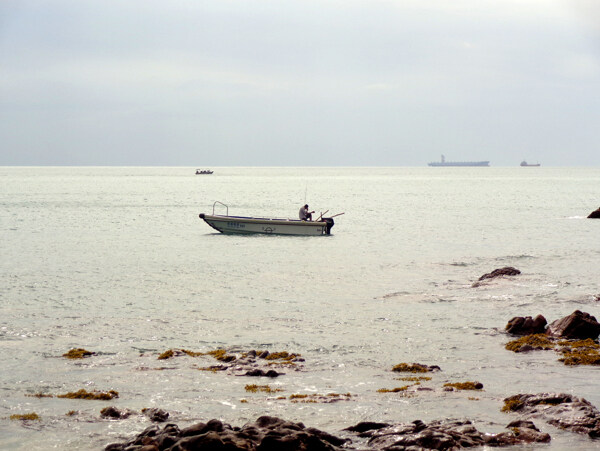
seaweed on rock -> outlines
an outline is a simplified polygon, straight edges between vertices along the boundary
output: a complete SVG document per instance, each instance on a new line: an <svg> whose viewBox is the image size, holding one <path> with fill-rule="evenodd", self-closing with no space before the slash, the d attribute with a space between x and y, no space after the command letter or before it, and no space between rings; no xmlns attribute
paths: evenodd
<svg viewBox="0 0 600 451"><path fill-rule="evenodd" d="M82 348L73 348L66 353L62 355L64 357L70 359L82 359L97 354L94 352L92 352Z"/></svg>
<svg viewBox="0 0 600 451"><path fill-rule="evenodd" d="M71 392L64 394L55 396L58 398L75 399L98 400L110 400L119 396L118 392L111 390L107 392L99 392L95 391L91 392L87 392L85 389L81 389L76 392Z"/></svg>
<svg viewBox="0 0 600 451"><path fill-rule="evenodd" d="M533 334L531 335L527 335L515 340L508 342L505 346L506 349L515 352L523 352L533 350L550 350L555 348L555 342L547 336L543 334Z"/></svg>
<svg viewBox="0 0 600 451"><path fill-rule="evenodd" d="M33 412L32 413L24 414L14 414L10 416L10 420L31 421L41 421L41 419L37 413Z"/></svg>
<svg viewBox="0 0 600 451"><path fill-rule="evenodd" d="M432 366L428 366L423 364L417 363L413 363L411 364L403 362L394 366L391 371L398 372L423 373L435 371L440 369L439 367L434 365Z"/></svg>
<svg viewBox="0 0 600 451"><path fill-rule="evenodd" d="M445 387L458 390L482 390L483 388L483 384L479 382L467 381L468 382L449 383L445 383L444 386Z"/></svg>

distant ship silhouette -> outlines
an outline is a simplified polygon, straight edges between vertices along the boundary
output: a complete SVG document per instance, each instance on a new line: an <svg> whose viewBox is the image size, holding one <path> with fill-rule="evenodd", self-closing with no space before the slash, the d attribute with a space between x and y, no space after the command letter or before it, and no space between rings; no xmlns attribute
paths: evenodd
<svg viewBox="0 0 600 451"><path fill-rule="evenodd" d="M485 167L489 166L489 161L474 161L456 162L446 161L444 155L441 155L441 162L432 162L428 163L428 166L437 167Z"/></svg>
<svg viewBox="0 0 600 451"><path fill-rule="evenodd" d="M539 167L540 165L539 163L533 164L528 164L524 159L520 164L521 167Z"/></svg>

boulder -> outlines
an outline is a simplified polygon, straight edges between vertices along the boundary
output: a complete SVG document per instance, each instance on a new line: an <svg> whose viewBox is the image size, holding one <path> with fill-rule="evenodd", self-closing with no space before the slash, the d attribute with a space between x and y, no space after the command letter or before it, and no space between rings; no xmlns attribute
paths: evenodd
<svg viewBox="0 0 600 451"><path fill-rule="evenodd" d="M530 316L524 317L513 317L506 325L505 329L509 334L516 335L529 335L543 333L545 332L547 321L543 315L537 315L534 319Z"/></svg>
<svg viewBox="0 0 600 451"><path fill-rule="evenodd" d="M502 410L516 412L523 416L531 418L541 418L556 427L578 433L586 434L593 438L600 438L600 411L586 400L569 394L559 393L541 393L537 394L519 394L504 399L505 406Z"/></svg>
<svg viewBox="0 0 600 451"><path fill-rule="evenodd" d="M307 428L301 423L296 423L269 416L262 416L253 423L248 423L240 428L234 428L229 425L218 420L211 420L206 423L199 423L181 430L176 425L170 424L166 425L163 429L149 428L133 439L125 443L109 444L104 451L121 451L131 449L143 449L142 446L148 449L179 451L256 451L276 451L280 450L291 451L340 451L347 440L313 428Z"/></svg>
<svg viewBox="0 0 600 451"><path fill-rule="evenodd" d="M590 213L587 218L600 218L600 208L598 208L598 209Z"/></svg>
<svg viewBox="0 0 600 451"><path fill-rule="evenodd" d="M571 314L553 322L548 327L547 334L551 336L569 339L585 339L590 338L594 340L597 339L600 334L600 325L594 316L593 316L588 313L577 310Z"/></svg>
<svg viewBox="0 0 600 451"><path fill-rule="evenodd" d="M397 424L365 430L363 423L347 429L361 431L361 436L369 438L368 449L379 450L445 450L487 446L508 446L525 443L544 442L550 441L550 436L541 432L530 422L521 424L517 426L508 426L510 431L497 434L488 434L478 431L469 420L447 420L433 421L427 424L420 420L416 420L411 423Z"/></svg>

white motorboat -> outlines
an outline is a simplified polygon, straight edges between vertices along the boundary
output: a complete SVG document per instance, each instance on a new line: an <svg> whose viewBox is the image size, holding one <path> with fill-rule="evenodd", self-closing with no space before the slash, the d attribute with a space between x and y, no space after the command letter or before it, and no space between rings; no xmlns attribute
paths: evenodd
<svg viewBox="0 0 600 451"><path fill-rule="evenodd" d="M280 219L249 217L233 216L228 216L228 206L226 215L214 215L214 208L217 203L225 205L219 202L214 202L212 215L201 213L198 216L205 221L209 226L222 233L227 234L237 234L294 235L311 236L330 235L334 222L333 217L321 218L315 221L309 221L289 219Z"/></svg>

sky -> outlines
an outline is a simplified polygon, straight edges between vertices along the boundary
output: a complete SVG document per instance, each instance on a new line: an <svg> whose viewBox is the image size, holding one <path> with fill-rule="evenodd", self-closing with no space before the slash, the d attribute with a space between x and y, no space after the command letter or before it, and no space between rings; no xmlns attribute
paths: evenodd
<svg viewBox="0 0 600 451"><path fill-rule="evenodd" d="M523 159L546 166L600 166L600 0L1 0L0 5L0 165L235 166L424 166L444 154L447 160L489 160L492 166L517 166Z"/></svg>

